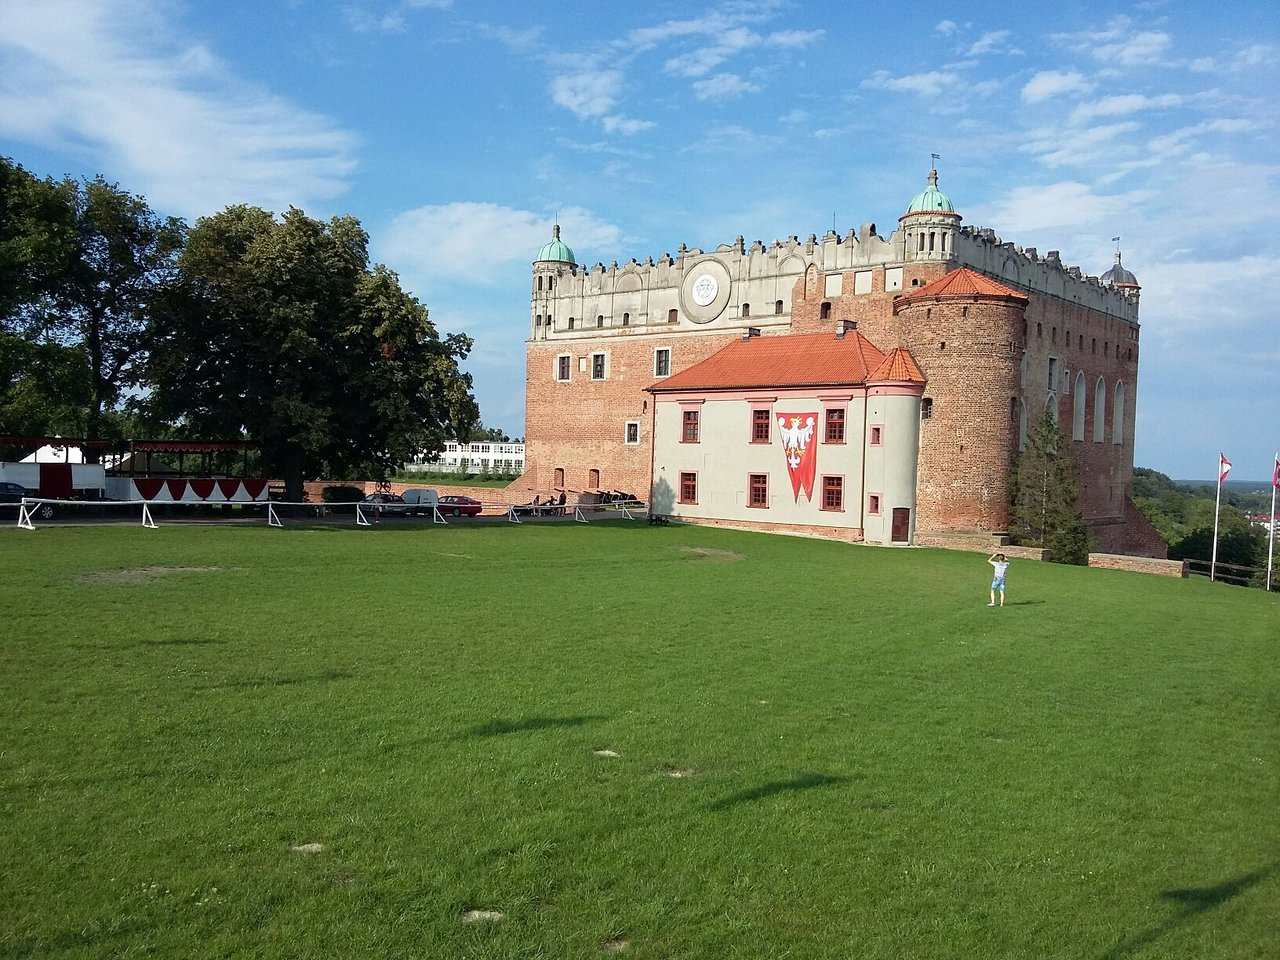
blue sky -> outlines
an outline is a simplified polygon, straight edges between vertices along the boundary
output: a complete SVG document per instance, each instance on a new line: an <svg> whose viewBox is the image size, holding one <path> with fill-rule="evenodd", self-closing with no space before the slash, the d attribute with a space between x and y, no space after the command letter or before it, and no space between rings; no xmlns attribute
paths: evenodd
<svg viewBox="0 0 1280 960"><path fill-rule="evenodd" d="M721 243L847 230L870 220L887 232L922 185L935 152L943 188L969 224L992 227L1004 240L1048 250L1095 276L1111 266L1115 235L1143 288L1136 462L1180 478L1212 478L1220 448L1233 462L1232 480L1267 477L1280 437L1280 228L1276 224L1278 150L1274 103L1280 77L1280 29L1262 4L1225 2L902 4L805 3L789 0L633 3L413 0L4 0L0 20L0 151L40 175L104 176L189 222L238 202L361 218L373 250L428 307L441 332L467 332L477 343L469 362L484 422L521 435L531 260L557 218L580 263L621 261Z"/></svg>

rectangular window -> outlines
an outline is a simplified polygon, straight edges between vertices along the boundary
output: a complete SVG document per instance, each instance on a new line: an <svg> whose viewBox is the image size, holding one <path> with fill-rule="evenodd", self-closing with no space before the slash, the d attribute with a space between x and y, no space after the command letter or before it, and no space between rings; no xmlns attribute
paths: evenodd
<svg viewBox="0 0 1280 960"><path fill-rule="evenodd" d="M557 357L556 380L563 382L568 382L571 377L571 358L568 354Z"/></svg>
<svg viewBox="0 0 1280 960"><path fill-rule="evenodd" d="M830 511L843 511L843 476L822 476L822 509Z"/></svg>
<svg viewBox="0 0 1280 960"><path fill-rule="evenodd" d="M625 443L628 445L637 445L639 442L639 422L635 421L629 421L625 423Z"/></svg>
<svg viewBox="0 0 1280 960"><path fill-rule="evenodd" d="M933 399L925 397L921 400L920 415L922 420L928 420L932 418L933 406Z"/></svg>
<svg viewBox="0 0 1280 960"><path fill-rule="evenodd" d="M699 420L700 412L697 410L684 410L682 413L682 442L689 443L695 443L699 442Z"/></svg>
<svg viewBox="0 0 1280 960"><path fill-rule="evenodd" d="M830 443L845 443L845 410L836 408L828 408L825 412L825 442Z"/></svg>
<svg viewBox="0 0 1280 960"><path fill-rule="evenodd" d="M692 472L682 472L680 475L680 503L687 504L697 504L697 474Z"/></svg>
<svg viewBox="0 0 1280 960"><path fill-rule="evenodd" d="M605 379L605 369L606 355L603 353L592 354L592 380L601 380Z"/></svg>
<svg viewBox="0 0 1280 960"><path fill-rule="evenodd" d="M881 446L883 439L883 425L872 425L870 428L870 437L869 441L871 446Z"/></svg>
<svg viewBox="0 0 1280 960"><path fill-rule="evenodd" d="M881 506L882 496L879 494L868 494L868 513L871 515L881 515Z"/></svg>
<svg viewBox="0 0 1280 960"><path fill-rule="evenodd" d="M752 424L751 443L769 443L771 439L772 412L768 409L752 409Z"/></svg>
<svg viewBox="0 0 1280 960"><path fill-rule="evenodd" d="M654 351L654 377L664 378L670 375L670 348L662 348Z"/></svg>
<svg viewBox="0 0 1280 960"><path fill-rule="evenodd" d="M768 508L768 479L766 474L749 474L749 498L748 503L750 507L759 508Z"/></svg>

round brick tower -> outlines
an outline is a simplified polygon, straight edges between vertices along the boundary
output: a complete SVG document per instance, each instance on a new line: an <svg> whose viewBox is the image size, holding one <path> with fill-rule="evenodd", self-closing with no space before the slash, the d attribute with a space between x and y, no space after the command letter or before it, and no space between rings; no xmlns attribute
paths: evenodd
<svg viewBox="0 0 1280 960"><path fill-rule="evenodd" d="M1020 359L1027 297L967 268L960 268L894 301L901 345L909 350L927 381L921 407L917 502L917 534L994 533L1007 530L1009 497L1008 472L1018 447L1021 402Z"/></svg>

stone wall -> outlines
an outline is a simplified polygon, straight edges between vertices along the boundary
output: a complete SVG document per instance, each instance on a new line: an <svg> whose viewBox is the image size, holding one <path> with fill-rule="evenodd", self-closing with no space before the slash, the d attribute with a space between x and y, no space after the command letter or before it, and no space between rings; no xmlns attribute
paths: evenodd
<svg viewBox="0 0 1280 960"><path fill-rule="evenodd" d="M1088 557L1088 566L1096 568L1121 570L1183 578L1188 577L1188 565L1185 561L1115 555L1111 554L1091 553Z"/></svg>

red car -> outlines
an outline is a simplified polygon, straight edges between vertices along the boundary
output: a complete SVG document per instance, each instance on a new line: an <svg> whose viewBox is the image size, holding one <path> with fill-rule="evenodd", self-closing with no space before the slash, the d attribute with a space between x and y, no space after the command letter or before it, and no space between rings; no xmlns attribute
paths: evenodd
<svg viewBox="0 0 1280 960"><path fill-rule="evenodd" d="M438 501L438 508L441 513L450 515L454 517L465 516L473 517L479 515L484 507L479 501L467 496L457 495L446 495L440 497Z"/></svg>

